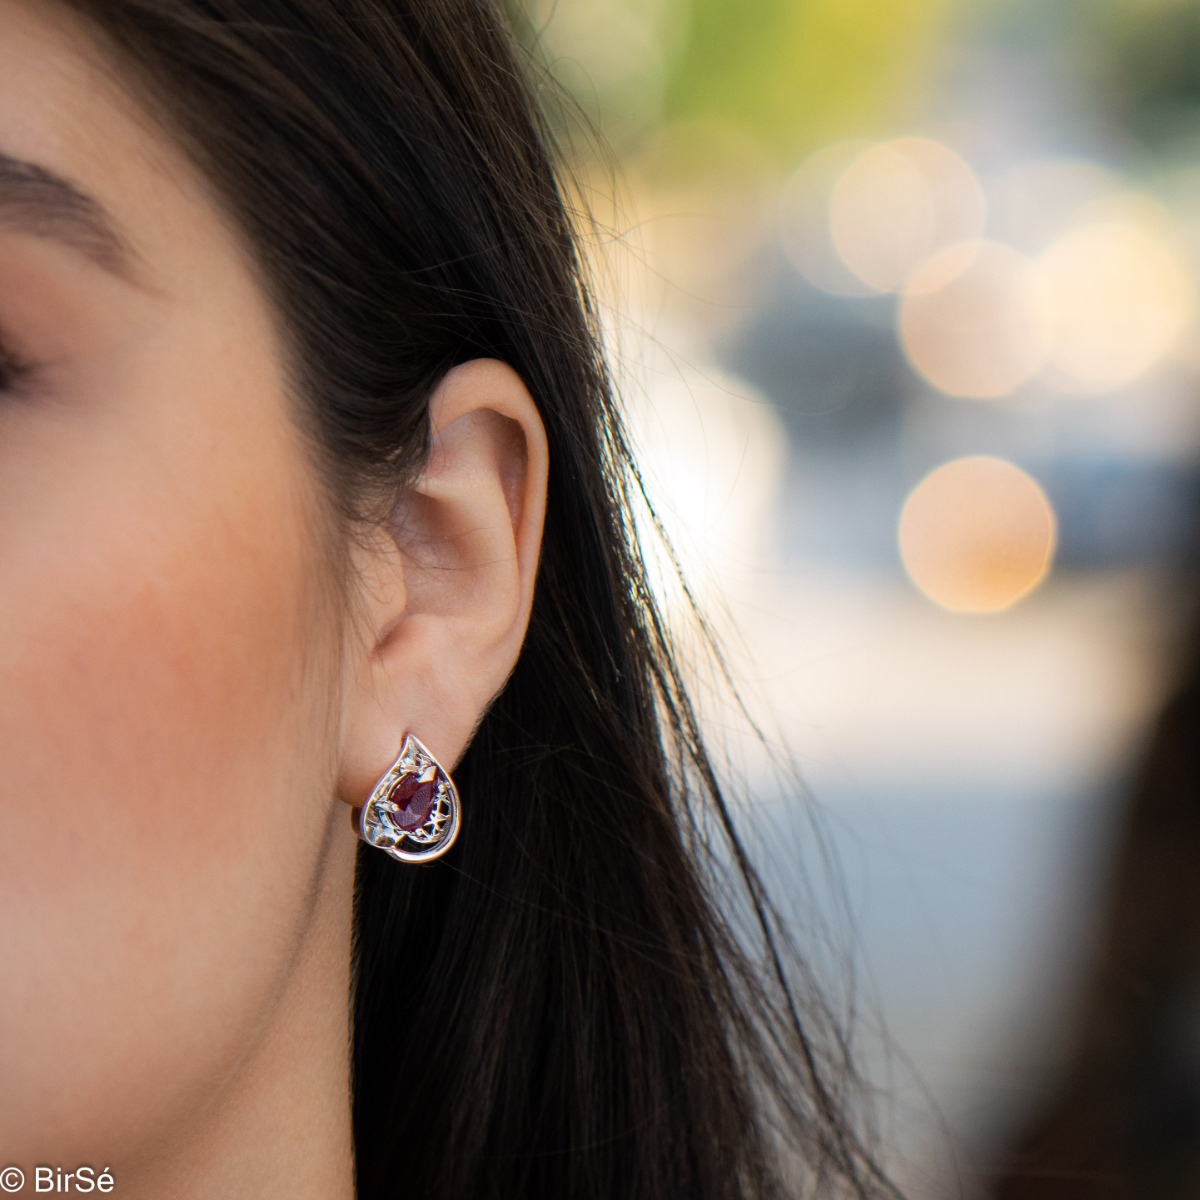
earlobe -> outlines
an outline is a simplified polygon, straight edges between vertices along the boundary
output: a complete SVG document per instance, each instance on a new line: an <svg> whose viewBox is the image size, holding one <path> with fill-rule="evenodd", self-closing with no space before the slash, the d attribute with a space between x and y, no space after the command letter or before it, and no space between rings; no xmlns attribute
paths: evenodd
<svg viewBox="0 0 1200 1200"><path fill-rule="evenodd" d="M404 733L414 734L448 767L458 760L485 710L514 668L529 620L545 513L549 453L545 431L534 400L515 370L498 360L475 360L450 370L430 401L431 451L423 473L397 504L390 528L360 546L358 611L347 655L340 779L342 798L358 808L397 754Z"/></svg>

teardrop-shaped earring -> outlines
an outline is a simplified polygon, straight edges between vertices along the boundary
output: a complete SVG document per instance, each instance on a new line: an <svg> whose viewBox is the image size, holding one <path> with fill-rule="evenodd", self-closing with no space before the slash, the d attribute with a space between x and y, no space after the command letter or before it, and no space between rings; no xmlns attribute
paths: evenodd
<svg viewBox="0 0 1200 1200"><path fill-rule="evenodd" d="M357 814L356 829L363 841L384 851L399 861L407 863L426 863L441 857L455 841L460 827L460 804L457 790L449 775L420 741L410 733L405 735L398 758L376 784L363 808Z"/></svg>

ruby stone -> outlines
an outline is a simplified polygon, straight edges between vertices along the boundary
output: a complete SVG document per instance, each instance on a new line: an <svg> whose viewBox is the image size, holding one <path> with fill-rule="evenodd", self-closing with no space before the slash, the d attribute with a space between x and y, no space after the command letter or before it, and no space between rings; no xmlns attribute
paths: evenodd
<svg viewBox="0 0 1200 1200"><path fill-rule="evenodd" d="M390 791L387 798L398 806L398 811L389 815L390 821L399 829L409 832L420 828L428 819L436 798L437 790L437 778L422 782L410 774L400 779Z"/></svg>

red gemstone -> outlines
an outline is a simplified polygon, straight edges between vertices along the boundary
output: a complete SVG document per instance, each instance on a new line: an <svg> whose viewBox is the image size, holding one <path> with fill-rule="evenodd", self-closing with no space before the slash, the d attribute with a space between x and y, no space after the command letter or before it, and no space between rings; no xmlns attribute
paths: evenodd
<svg viewBox="0 0 1200 1200"><path fill-rule="evenodd" d="M409 775L401 778L388 794L388 800L398 805L398 811L389 815L390 822L407 833L420 828L428 819L436 798L437 790L436 778L421 783L416 776Z"/></svg>

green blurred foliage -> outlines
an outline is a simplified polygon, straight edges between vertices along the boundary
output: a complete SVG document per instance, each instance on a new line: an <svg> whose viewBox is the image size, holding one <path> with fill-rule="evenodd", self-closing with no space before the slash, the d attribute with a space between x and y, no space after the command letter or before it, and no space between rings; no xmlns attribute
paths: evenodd
<svg viewBox="0 0 1200 1200"><path fill-rule="evenodd" d="M794 158L822 143L856 134L892 131L913 99L945 35L956 6L952 0L752 0L694 0L687 44L671 75L665 97L668 117L716 117L733 120L785 157Z"/></svg>
<svg viewBox="0 0 1200 1200"><path fill-rule="evenodd" d="M1200 0L502 0L521 39L546 63L577 105L619 151L633 151L666 120L714 119L737 126L787 166L818 146L850 136L886 136L918 126L926 114L923 103L944 52L969 53L973 42L1045 60L1089 110L1113 129L1152 148L1200 137Z"/></svg>
<svg viewBox="0 0 1200 1200"><path fill-rule="evenodd" d="M734 124L785 163L793 162L818 146L842 137L894 133L913 120L933 62L951 35L951 25L962 9L961 0L504 0L519 37L569 90L579 106L622 149L636 149L636 141L667 120L713 119ZM659 38L659 54L646 54L645 38ZM619 76L622 53L632 69L624 79Z"/></svg>
<svg viewBox="0 0 1200 1200"><path fill-rule="evenodd" d="M977 34L990 44L1017 53L1039 56L1065 84L1064 91L1075 97L1082 111L1104 125L1134 153L1140 148L1193 157L1200 138L1200 0L989 0L978 7Z"/></svg>
<svg viewBox="0 0 1200 1200"><path fill-rule="evenodd" d="M1152 147L1184 139L1194 143L1200 139L1200 5L1194 0L1108 0L1098 6L1095 55L1098 67L1096 91L1120 125Z"/></svg>

